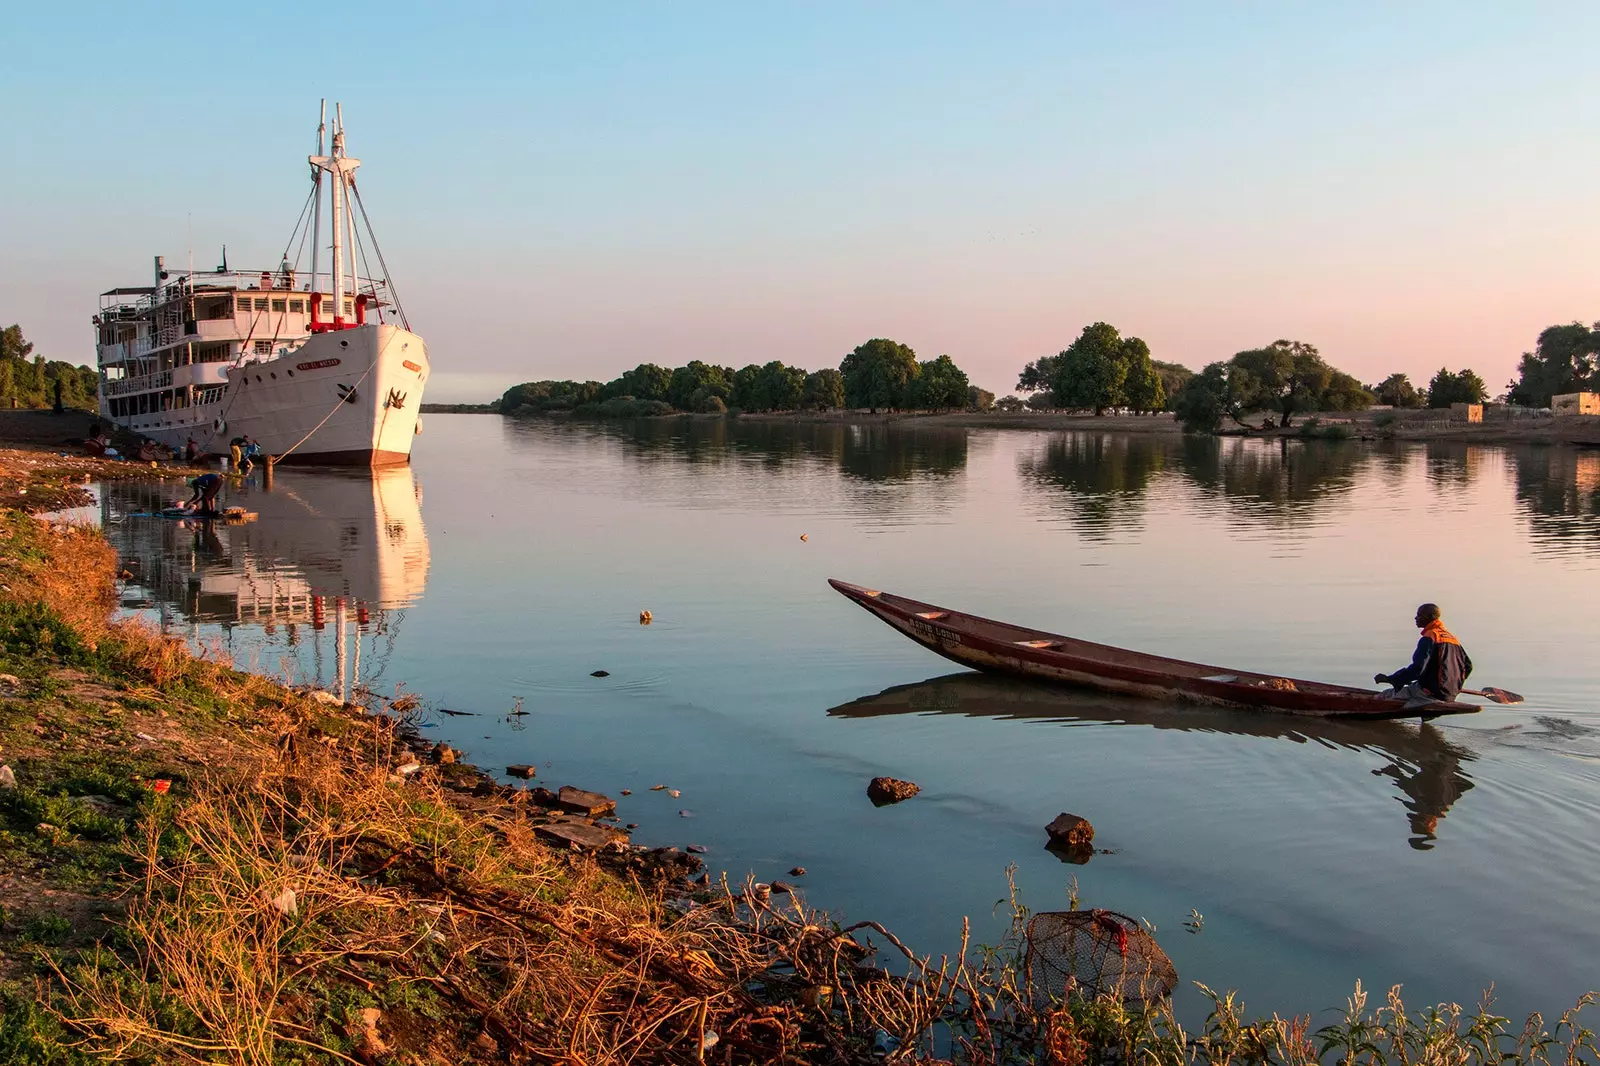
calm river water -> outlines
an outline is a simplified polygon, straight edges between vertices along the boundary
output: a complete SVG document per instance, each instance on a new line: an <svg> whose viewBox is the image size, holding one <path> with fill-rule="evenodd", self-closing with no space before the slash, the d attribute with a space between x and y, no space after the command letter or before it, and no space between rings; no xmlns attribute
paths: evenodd
<svg viewBox="0 0 1600 1066"><path fill-rule="evenodd" d="M1064 909L1074 878L1082 902L1148 918L1185 979L1240 990L1252 1011L1306 1012L1340 1005L1358 977L1370 988L1403 982L1408 1001L1474 1000L1492 983L1503 1011L1560 1010L1600 981L1600 666L1600 450L1194 441L1123 435L676 422L601 426L430 414L411 469L358 478L282 469L271 492L249 485L233 495L261 520L209 534L135 515L156 502L147 486L107 486L102 519L137 578L126 605L258 669L332 682L334 596L360 605L359 676L379 693L405 687L474 717L440 717L430 730L488 768L533 761L545 785L578 784L612 793L642 843L704 844L713 869L770 880L801 864L808 901L846 919L876 917L925 950L951 948L966 914L979 942L996 939L1008 863L1032 909ZM1435 599L1477 663L1473 681L1526 693L1528 704L1429 724L1328 724L1067 694L958 673L829 590L830 575L1041 628L1202 661L1360 685L1408 661L1415 604ZM1073 867L1044 850L1044 825L1063 810L1089 817L1106 852ZM921 796L875 809L863 788L878 773L918 781ZM327 596L319 630L312 594Z"/></svg>

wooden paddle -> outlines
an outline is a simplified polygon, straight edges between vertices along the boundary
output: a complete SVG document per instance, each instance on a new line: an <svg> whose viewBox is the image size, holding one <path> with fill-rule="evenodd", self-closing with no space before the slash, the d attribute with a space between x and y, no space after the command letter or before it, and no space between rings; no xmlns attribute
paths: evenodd
<svg viewBox="0 0 1600 1066"><path fill-rule="evenodd" d="M1479 696L1500 704L1521 704L1525 699L1519 694L1504 689L1493 687L1486 687L1480 690L1461 689L1461 694Z"/></svg>

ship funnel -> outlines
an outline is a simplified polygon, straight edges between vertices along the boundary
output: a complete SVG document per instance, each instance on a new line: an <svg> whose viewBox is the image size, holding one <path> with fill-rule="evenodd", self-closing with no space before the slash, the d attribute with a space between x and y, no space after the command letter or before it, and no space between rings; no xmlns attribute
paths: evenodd
<svg viewBox="0 0 1600 1066"><path fill-rule="evenodd" d="M161 282L167 279L168 275L165 266L164 256L156 255L154 261L155 285L159 288Z"/></svg>

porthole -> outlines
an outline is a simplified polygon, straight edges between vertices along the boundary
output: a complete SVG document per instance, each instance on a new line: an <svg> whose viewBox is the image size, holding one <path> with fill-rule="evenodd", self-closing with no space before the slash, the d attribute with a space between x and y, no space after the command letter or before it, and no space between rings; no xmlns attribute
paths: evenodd
<svg viewBox="0 0 1600 1066"><path fill-rule="evenodd" d="M340 340L340 345L343 349L348 347L348 341L344 340Z"/></svg>
<svg viewBox="0 0 1600 1066"><path fill-rule="evenodd" d="M294 377L294 372L292 369L285 371L289 377Z"/></svg>
<svg viewBox="0 0 1600 1066"><path fill-rule="evenodd" d="M277 376L275 372L269 372L270 379L276 380Z"/></svg>

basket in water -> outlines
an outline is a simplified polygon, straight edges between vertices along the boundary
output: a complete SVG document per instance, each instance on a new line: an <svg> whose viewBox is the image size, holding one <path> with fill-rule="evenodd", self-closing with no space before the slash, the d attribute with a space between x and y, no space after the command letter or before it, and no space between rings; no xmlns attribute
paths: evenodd
<svg viewBox="0 0 1600 1066"><path fill-rule="evenodd" d="M1088 911L1044 912L1034 915L1027 924L1025 964L1036 1003L1074 995L1092 998L1109 994L1133 1006L1150 1005L1170 995L1179 980L1174 965L1152 936L1134 919L1119 913L1097 909Z"/></svg>

